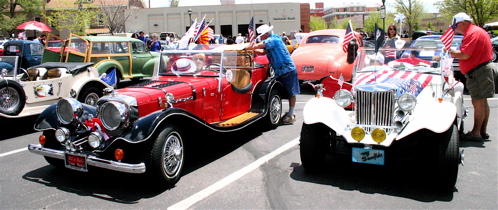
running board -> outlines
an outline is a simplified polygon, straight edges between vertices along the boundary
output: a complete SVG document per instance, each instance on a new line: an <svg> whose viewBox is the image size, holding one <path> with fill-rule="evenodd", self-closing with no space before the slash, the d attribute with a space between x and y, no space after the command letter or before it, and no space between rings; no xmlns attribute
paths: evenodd
<svg viewBox="0 0 498 210"><path fill-rule="evenodd" d="M248 112L246 113L245 113L229 120L223 122L218 125L221 127L227 127L237 125L247 121L252 118L260 114L261 113L256 113Z"/></svg>

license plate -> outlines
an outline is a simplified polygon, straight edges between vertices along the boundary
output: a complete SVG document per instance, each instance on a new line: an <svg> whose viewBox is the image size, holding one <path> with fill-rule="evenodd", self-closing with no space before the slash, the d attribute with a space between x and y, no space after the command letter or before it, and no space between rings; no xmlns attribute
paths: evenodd
<svg viewBox="0 0 498 210"><path fill-rule="evenodd" d="M87 172L88 171L87 166L87 156L83 154L65 153L65 167L76 170L81 171Z"/></svg>
<svg viewBox="0 0 498 210"><path fill-rule="evenodd" d="M310 72L310 73L314 72L314 66L312 65L303 65L302 68L302 72Z"/></svg>
<svg viewBox="0 0 498 210"><path fill-rule="evenodd" d="M352 160L353 162L369 164L380 165L384 165L385 156L384 153L386 151L382 150L373 149L357 148L353 147L352 150Z"/></svg>

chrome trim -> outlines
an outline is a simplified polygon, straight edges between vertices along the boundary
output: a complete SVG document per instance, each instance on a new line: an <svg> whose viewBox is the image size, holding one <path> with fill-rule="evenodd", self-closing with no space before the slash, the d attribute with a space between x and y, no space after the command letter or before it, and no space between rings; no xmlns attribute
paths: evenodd
<svg viewBox="0 0 498 210"><path fill-rule="evenodd" d="M131 164L114 161L110 160L102 159L92 155L88 155L87 160L87 165L121 172L138 174L146 172L146 167L144 163L135 164ZM39 145L28 144L28 149L30 152L48 157L64 160L64 151L60 150L45 148Z"/></svg>

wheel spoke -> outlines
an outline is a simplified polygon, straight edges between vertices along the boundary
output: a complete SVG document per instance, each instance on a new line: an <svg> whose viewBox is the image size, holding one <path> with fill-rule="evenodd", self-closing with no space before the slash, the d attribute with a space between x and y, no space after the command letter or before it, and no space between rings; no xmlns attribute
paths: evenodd
<svg viewBox="0 0 498 210"><path fill-rule="evenodd" d="M171 175L175 174L178 170L183 160L183 148L178 137L175 135L170 135L166 141L165 144L164 151L164 155L163 159L164 163L164 169L167 174Z"/></svg>

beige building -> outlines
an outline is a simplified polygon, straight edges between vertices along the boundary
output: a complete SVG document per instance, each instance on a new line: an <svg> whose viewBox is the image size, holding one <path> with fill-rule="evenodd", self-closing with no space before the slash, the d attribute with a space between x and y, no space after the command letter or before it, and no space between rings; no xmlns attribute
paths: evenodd
<svg viewBox="0 0 498 210"><path fill-rule="evenodd" d="M225 5L208 6L176 7L152 8L127 10L126 12L134 14L126 23L125 27L127 32L132 32L143 31L147 34L166 32L174 32L180 35L184 34L190 25L190 20L201 20L205 17L206 22L210 22L210 27L212 27L215 34L221 34L225 36L234 36L240 33L244 35L248 32L248 27L252 16L256 26L269 23L274 27L273 31L276 33L286 32L288 35L290 31L302 29L305 25L309 25L309 21L305 23L301 21L301 5L309 8L309 4L291 3L269 3L267 4L247 4Z"/></svg>

